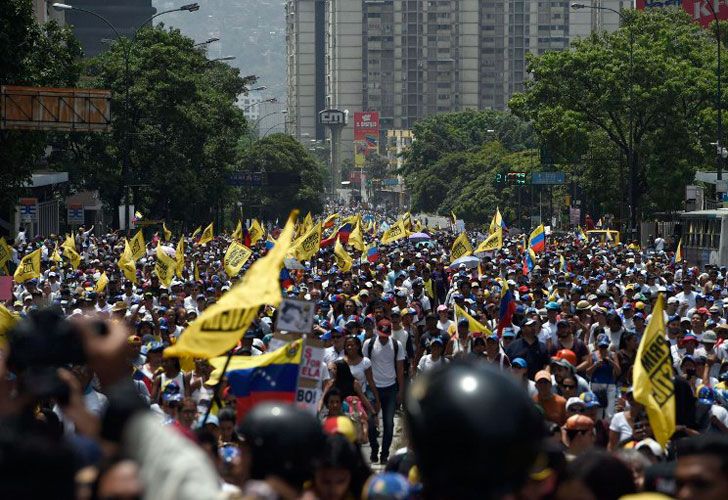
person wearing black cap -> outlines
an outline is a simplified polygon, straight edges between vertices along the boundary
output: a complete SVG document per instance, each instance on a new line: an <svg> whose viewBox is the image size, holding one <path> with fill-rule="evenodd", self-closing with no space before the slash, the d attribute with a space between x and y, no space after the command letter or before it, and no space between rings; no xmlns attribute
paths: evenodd
<svg viewBox="0 0 728 500"><path fill-rule="evenodd" d="M539 452L544 428L543 419L518 383L511 377L484 363L469 359L457 359L451 363L431 370L416 378L406 398L406 422L423 486L422 498L427 499L468 499L501 498L516 493L525 482ZM483 471L487 471L488 479L483 480Z"/></svg>

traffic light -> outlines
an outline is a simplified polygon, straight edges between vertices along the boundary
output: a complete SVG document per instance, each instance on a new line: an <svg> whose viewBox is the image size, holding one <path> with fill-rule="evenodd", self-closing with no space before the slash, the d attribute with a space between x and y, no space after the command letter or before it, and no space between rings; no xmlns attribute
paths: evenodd
<svg viewBox="0 0 728 500"><path fill-rule="evenodd" d="M521 185L525 185L527 180L527 172L508 172L504 174L502 173L497 173L495 180L496 184Z"/></svg>

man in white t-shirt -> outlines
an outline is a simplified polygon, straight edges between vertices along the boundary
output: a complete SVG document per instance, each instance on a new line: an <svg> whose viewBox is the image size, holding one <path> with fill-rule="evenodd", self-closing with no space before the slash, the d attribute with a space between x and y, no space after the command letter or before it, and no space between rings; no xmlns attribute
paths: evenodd
<svg viewBox="0 0 728 500"><path fill-rule="evenodd" d="M402 401L403 392L398 389L404 387L404 371L405 347L397 340L392 337L392 325L389 320L383 319L377 325L376 337L366 340L363 346L363 354L371 360L373 379L380 397L382 411L383 431L381 456L376 423L378 416L374 415L369 420L369 440L371 448L370 461L375 464L379 459L383 463L387 462L393 436L394 424L394 416L396 408Z"/></svg>
<svg viewBox="0 0 728 500"><path fill-rule="evenodd" d="M345 342L344 329L338 326L331 331L331 335L333 342L332 346L325 348L324 353L323 361L328 365L335 362L344 357L344 346Z"/></svg>

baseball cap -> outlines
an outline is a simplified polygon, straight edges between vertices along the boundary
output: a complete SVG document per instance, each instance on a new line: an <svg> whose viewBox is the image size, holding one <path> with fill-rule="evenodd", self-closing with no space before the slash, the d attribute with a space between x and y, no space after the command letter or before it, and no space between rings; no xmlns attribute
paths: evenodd
<svg viewBox="0 0 728 500"><path fill-rule="evenodd" d="M609 346L611 342L609 336L606 334L599 334L597 338L597 345L600 347L607 347Z"/></svg>
<svg viewBox="0 0 728 500"><path fill-rule="evenodd" d="M698 343L698 340L696 336L692 334L687 334L680 340L679 345L683 345L688 342L691 341Z"/></svg>
<svg viewBox="0 0 728 500"><path fill-rule="evenodd" d="M324 421L323 428L324 432L329 435L336 434L340 434L347 438L351 443L355 443L357 438L357 432L350 418L342 416L336 417L329 417Z"/></svg>
<svg viewBox="0 0 728 500"><path fill-rule="evenodd" d="M558 311L559 310L559 306L557 302L551 301L546 304L545 307L548 310L554 310Z"/></svg>
<svg viewBox="0 0 728 500"><path fill-rule="evenodd" d="M502 337L514 338L516 335L516 334L513 328L509 327L505 327L507 328L504 328L502 333Z"/></svg>
<svg viewBox="0 0 728 500"><path fill-rule="evenodd" d="M525 321L524 326L531 326L536 325L539 323L534 319L530 318Z"/></svg>
<svg viewBox="0 0 728 500"><path fill-rule="evenodd" d="M448 308L447 306L443 304L444 305L439 305L437 308L437 312L446 311L448 310Z"/></svg>
<svg viewBox="0 0 728 500"><path fill-rule="evenodd" d="M568 361L574 368L577 364L577 359L576 355L573 350L567 349L561 349L555 353L552 359L555 358L555 359L564 360Z"/></svg>
<svg viewBox="0 0 728 500"><path fill-rule="evenodd" d="M575 406L580 406L584 408L586 408L584 401L583 401L578 397L571 397L567 400L566 405L566 410L570 410L574 409Z"/></svg>
<svg viewBox="0 0 728 500"><path fill-rule="evenodd" d="M601 407L601 405L595 393L590 391L582 393L579 397L584 403L587 409Z"/></svg>
<svg viewBox="0 0 728 500"><path fill-rule="evenodd" d="M528 365L525 359L518 357L520 358L517 358L513 359L511 363L513 367L519 367L517 368L527 369Z"/></svg>
<svg viewBox="0 0 728 500"><path fill-rule="evenodd" d="M698 403L706 405L713 405L715 401L715 394L712 388L707 386L702 386L698 391L697 397L698 399Z"/></svg>
<svg viewBox="0 0 728 500"><path fill-rule="evenodd" d="M701 341L703 343L708 343L715 344L717 341L717 336L715 332L710 330L704 332Z"/></svg>
<svg viewBox="0 0 728 500"><path fill-rule="evenodd" d="M545 370L541 370L536 373L534 380L536 382L538 382L542 380L547 380L550 384L551 380L551 374L547 371Z"/></svg>
<svg viewBox="0 0 728 500"><path fill-rule="evenodd" d="M640 451L645 448L649 449L650 453L657 457L665 457L665 450L660 446L658 442L651 438L645 438L635 444L634 449Z"/></svg>

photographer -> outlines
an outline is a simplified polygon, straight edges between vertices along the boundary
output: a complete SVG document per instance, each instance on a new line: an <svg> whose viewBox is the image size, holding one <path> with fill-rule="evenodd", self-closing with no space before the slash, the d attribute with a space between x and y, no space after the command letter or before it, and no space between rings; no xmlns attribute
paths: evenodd
<svg viewBox="0 0 728 500"><path fill-rule="evenodd" d="M86 448L97 448L111 464L122 458L132 463L117 473L133 471L135 464L145 498L166 499L216 498L220 489L219 479L212 464L200 448L171 428L160 425L159 418L148 411L130 378L128 332L121 324L79 317L67 322L57 310L46 309L33 312L9 332L10 355L0 361L0 401L4 402L0 408L0 480L4 498L75 498L74 477L83 461L79 460ZM87 403L86 397L92 372L96 375L108 400L108 408L100 415L94 413ZM53 430L52 414L35 411L56 403L81 439L67 438ZM9 367L17 377L17 392L7 381ZM98 477L106 480L99 487L109 488L107 473ZM69 364L80 369L73 373L65 368Z"/></svg>

